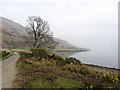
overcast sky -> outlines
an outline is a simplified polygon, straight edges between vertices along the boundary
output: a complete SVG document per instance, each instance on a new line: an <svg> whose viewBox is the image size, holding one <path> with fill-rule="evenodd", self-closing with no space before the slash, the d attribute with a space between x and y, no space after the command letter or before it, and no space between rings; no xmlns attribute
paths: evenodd
<svg viewBox="0 0 120 90"><path fill-rule="evenodd" d="M105 47L113 48L111 47L117 48L118 20L118 1L120 0L0 0L0 16L10 19L21 24L25 26L28 16L39 16L43 19L49 22L51 30L54 34L54 36L62 39L66 40L74 45L81 47L93 48L95 45L99 47L100 45L100 48L102 44L105 45L107 46Z"/></svg>

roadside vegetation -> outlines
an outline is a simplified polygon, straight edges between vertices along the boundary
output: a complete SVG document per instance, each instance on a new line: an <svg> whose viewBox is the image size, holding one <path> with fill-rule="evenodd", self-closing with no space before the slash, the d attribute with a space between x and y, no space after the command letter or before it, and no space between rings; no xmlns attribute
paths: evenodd
<svg viewBox="0 0 120 90"><path fill-rule="evenodd" d="M8 58L13 55L13 53L8 51L0 51L0 60L4 60Z"/></svg>
<svg viewBox="0 0 120 90"><path fill-rule="evenodd" d="M73 57L63 59L62 57L54 54L50 54L46 51L43 49L32 49L31 52L33 53L26 53L23 51L21 51L19 52L21 57L20 58L17 62L17 66L18 72L16 80L14 82L16 83L15 87L24 88L77 88L75 89L82 88L89 88L87 89L94 88L120 88L120 76L116 73L104 72L100 72L93 70L89 70L86 65L82 64L80 61L75 58L71 58Z"/></svg>

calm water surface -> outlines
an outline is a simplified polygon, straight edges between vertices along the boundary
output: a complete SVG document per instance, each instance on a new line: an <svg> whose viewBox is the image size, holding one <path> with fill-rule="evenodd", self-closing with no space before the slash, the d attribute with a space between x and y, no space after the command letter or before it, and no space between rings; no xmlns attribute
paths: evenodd
<svg viewBox="0 0 120 90"><path fill-rule="evenodd" d="M92 49L92 50L86 52L82 52L76 53L72 55L71 56L71 57L75 57L81 61L82 63L91 64L102 66L109 67L115 68L113 67L118 68L118 57L117 53L118 55L117 50L111 50L113 49L109 50L111 49L107 50L107 49L104 50L100 49L102 50L97 49L99 50L95 49L97 50Z"/></svg>

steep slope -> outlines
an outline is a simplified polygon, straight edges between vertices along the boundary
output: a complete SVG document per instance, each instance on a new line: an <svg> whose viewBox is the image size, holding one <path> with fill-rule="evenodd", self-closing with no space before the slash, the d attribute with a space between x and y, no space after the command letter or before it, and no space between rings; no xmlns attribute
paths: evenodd
<svg viewBox="0 0 120 90"><path fill-rule="evenodd" d="M2 26L0 26L1 28L0 29L2 29L2 44L3 48L23 48L26 44L25 43L25 39L24 38L27 34L24 27L17 23L12 21L12 20L7 19L2 17L0 17L0 18L2 21L0 25Z"/></svg>

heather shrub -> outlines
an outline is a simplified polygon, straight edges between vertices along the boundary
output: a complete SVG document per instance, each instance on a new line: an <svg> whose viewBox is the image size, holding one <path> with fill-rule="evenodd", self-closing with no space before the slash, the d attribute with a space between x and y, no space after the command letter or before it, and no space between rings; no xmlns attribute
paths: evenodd
<svg viewBox="0 0 120 90"><path fill-rule="evenodd" d="M76 73L81 73L79 74L85 75L89 74L89 71L86 66L82 65L69 64L63 66L63 70L65 70Z"/></svg>
<svg viewBox="0 0 120 90"><path fill-rule="evenodd" d="M100 79L102 80L103 86L103 87L110 88L111 87L118 88L119 84L118 86L119 82L118 75L113 73L114 74L111 74L107 72L105 73L102 75L101 75Z"/></svg>
<svg viewBox="0 0 120 90"><path fill-rule="evenodd" d="M62 60L64 59L60 56L53 53L54 54L52 54L48 56L50 59L58 60Z"/></svg>
<svg viewBox="0 0 120 90"><path fill-rule="evenodd" d="M77 60L76 58L70 57L71 58L66 58L65 61L66 64L72 64L70 63L77 64L81 64L81 61Z"/></svg>
<svg viewBox="0 0 120 90"><path fill-rule="evenodd" d="M43 58L47 58L48 56L47 51L43 50L45 49L41 49L33 48L35 49L31 49L32 55L34 57L42 59Z"/></svg>

